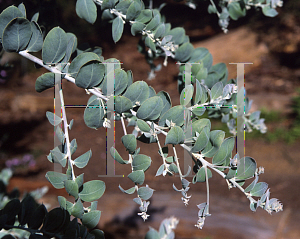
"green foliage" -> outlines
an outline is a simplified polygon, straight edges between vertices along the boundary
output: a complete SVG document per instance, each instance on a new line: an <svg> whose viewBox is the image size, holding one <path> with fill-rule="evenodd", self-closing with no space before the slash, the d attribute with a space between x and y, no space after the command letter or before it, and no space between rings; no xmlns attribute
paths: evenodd
<svg viewBox="0 0 300 239"><path fill-rule="evenodd" d="M111 128L111 120L121 120L124 135L121 139L130 159L125 160L114 147L110 147L110 154L118 163L130 165L132 172L127 175L134 185L125 191L120 185L120 190L127 194L137 194L133 201L139 205L140 215L144 221L149 217L147 213L150 198L155 190L144 184L146 171L151 165L151 157L140 153L141 149L137 147L137 140L147 143L157 143L162 162L155 176L179 174L182 189L178 189L173 185L174 190L181 193L183 202L186 206L189 201L188 191L190 183L187 179L192 167L183 175L175 147L183 147L193 159L194 183L205 182L209 194L209 181L214 171L227 180L229 187L237 187L246 195L250 202L250 207L254 212L259 206L269 212L282 210L282 204L276 199L270 199L268 184L258 181L258 177L263 171L251 157L239 158L238 154L232 157L235 140L234 136L225 138L225 132L221 130L212 130L210 118L221 118L222 122L227 124L230 133L236 136L235 120L241 112L232 107L226 107L236 105L237 95L245 92L237 92L235 79L228 81L228 71L225 63L213 64L212 56L206 48L194 48L182 27L173 28L165 20L158 9L147 9L142 0L105 0L101 1L85 0L77 0L75 8L78 16L92 24L97 20L97 5L101 6L103 21L109 20L112 24L112 40L116 43L121 39L125 24L130 24L132 35L141 35L139 49L145 56L151 69L149 78L153 78L160 66L155 66L154 60L159 57L164 57L164 66L170 56L180 64L178 79L180 105L173 106L169 94L164 91L157 92L144 81L133 82L132 72L121 69L120 61L114 58L104 59L101 49L96 47L85 51L77 49L77 39L74 34L65 32L61 27L55 27L49 31L44 39L38 20L38 12L28 21L24 4L9 7L0 14L0 38L3 49L8 52L17 52L51 71L40 76L36 81L36 91L40 92L53 87L64 77L93 95L89 98L84 113L84 123L92 129ZM74 167L84 168L92 157L91 150L73 160L72 156L77 148L76 138L70 142L69 133L74 121L67 122L62 90L60 96L63 118L47 111L46 116L55 129L60 145L54 148L47 157L51 163L58 163L65 169L65 173L48 172L45 177L57 189L65 188L66 192L74 198L73 203L60 195L58 199L60 206L48 212L42 204L38 206L32 198L26 196L21 202L17 199L10 200L0 212L0 226L7 230L17 227L29 232L31 238L104 238L102 230L86 231L97 226L102 212L97 210L97 201L105 192L105 183L100 180L84 181L84 173L76 177ZM250 6L261 7L265 16L273 16L277 14L275 7L281 5L281 1L258 1L254 3L244 0L237 2L226 0L220 0L218 8L212 0L208 9L210 13L216 13L219 18L219 24L225 32L230 18L236 20L245 15ZM266 127L259 111L250 114L251 102L246 97L244 121L247 132L256 129L265 132ZM174 230L179 220L170 218L163 221L158 232L151 228L145 238L174 238ZM207 201L198 205L198 219L196 227L203 228L205 217L209 216L209 195ZM171 144L173 152L170 156L167 146L162 147L158 133L165 135L165 145ZM246 189L242 188L245 179L256 178ZM128 120L128 126L136 126L131 135L127 131L124 119ZM38 59L27 52L41 52L42 59ZM83 207L83 202L91 202L90 208ZM20 225L14 226L17 217ZM188 6L195 6L191 0ZM208 118L202 117L206 111ZM76 217L70 222L70 216ZM82 224L77 223L79 218Z"/></svg>

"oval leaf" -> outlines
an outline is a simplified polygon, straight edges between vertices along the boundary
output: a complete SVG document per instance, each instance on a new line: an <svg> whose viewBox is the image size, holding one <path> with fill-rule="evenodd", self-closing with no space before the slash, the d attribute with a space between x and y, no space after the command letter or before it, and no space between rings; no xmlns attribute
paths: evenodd
<svg viewBox="0 0 300 239"><path fill-rule="evenodd" d="M158 124L160 126L166 126L166 120L172 121L174 123L178 126L182 126L184 123L184 113L185 107L181 105L179 105L171 108L164 114L160 117Z"/></svg>
<svg viewBox="0 0 300 239"><path fill-rule="evenodd" d="M132 180L134 183L142 185L144 183L145 175L143 170L136 170L138 171L134 171L128 175L128 178Z"/></svg>
<svg viewBox="0 0 300 239"><path fill-rule="evenodd" d="M112 29L112 36L115 43L119 41L122 35L124 27L124 25L123 21L121 17L117 17L113 20Z"/></svg>
<svg viewBox="0 0 300 239"><path fill-rule="evenodd" d="M250 195L253 196L259 197L263 196L264 192L265 193L268 188L268 184L264 182L260 182L259 184L258 182L250 192Z"/></svg>
<svg viewBox="0 0 300 239"><path fill-rule="evenodd" d="M114 147L111 147L110 151L111 155L115 160L121 164L127 164L128 162L129 161L124 161L123 159L118 152Z"/></svg>
<svg viewBox="0 0 300 239"><path fill-rule="evenodd" d="M115 104L114 103L115 109L115 111L120 114L125 112L129 110L133 107L132 103L127 97L123 96L117 96L114 98Z"/></svg>
<svg viewBox="0 0 300 239"><path fill-rule="evenodd" d="M175 126L171 128L171 129L168 133L166 137L165 144L170 144L175 145L183 143L185 138L183 130L180 127L176 126Z"/></svg>
<svg viewBox="0 0 300 239"><path fill-rule="evenodd" d="M137 190L139 191L137 192L140 198L144 199L142 200L147 200L151 198L153 194L153 192L154 190L148 187L141 187Z"/></svg>
<svg viewBox="0 0 300 239"><path fill-rule="evenodd" d="M88 228L90 229L96 227L99 222L101 215L101 211L97 210L93 210L95 211L91 211L87 213L83 214L82 219L82 224Z"/></svg>
<svg viewBox="0 0 300 239"><path fill-rule="evenodd" d="M42 32L38 24L34 21L32 21L31 23L30 21L31 27L32 35L30 39L29 43L26 49L29 52L37 52L41 50L43 45L43 37Z"/></svg>
<svg viewBox="0 0 300 239"><path fill-rule="evenodd" d="M160 97L156 96L152 97L143 102L139 109L138 110L136 116L141 119L148 120L153 120L157 119L160 115L161 111L163 108L163 102Z"/></svg>
<svg viewBox="0 0 300 239"><path fill-rule="evenodd" d="M194 89L193 85L188 85L181 91L180 98L180 104L185 106L190 103L191 100L193 95Z"/></svg>
<svg viewBox="0 0 300 239"><path fill-rule="evenodd" d="M64 181L67 180L68 180L68 178L66 174L64 174L52 171L48 171L50 172L47 172L45 176L48 181L57 189L61 189L64 188Z"/></svg>
<svg viewBox="0 0 300 239"><path fill-rule="evenodd" d="M75 83L78 87L86 89L90 89L100 84L103 78L105 71L105 66L96 61L92 61L87 63L80 68L78 73L75 78Z"/></svg>
<svg viewBox="0 0 300 239"><path fill-rule="evenodd" d="M67 180L65 181L64 182L64 186L68 194L74 197L75 197L75 201L78 197L78 185L75 181L71 180Z"/></svg>
<svg viewBox="0 0 300 239"><path fill-rule="evenodd" d="M92 24L96 21L97 15L97 8L93 0L77 0L76 5L76 12L79 17L83 19Z"/></svg>
<svg viewBox="0 0 300 239"><path fill-rule="evenodd" d="M66 51L67 45L67 36L64 30L59 27L55 27L48 33L44 41L42 49L42 57L44 64L49 65L58 63L64 56Z"/></svg>
<svg viewBox="0 0 300 239"><path fill-rule="evenodd" d="M84 154L80 156L74 160L74 164L79 168L84 168L87 164L92 155L92 151L90 150Z"/></svg>
<svg viewBox="0 0 300 239"><path fill-rule="evenodd" d="M93 180L83 184L83 190L78 194L81 200L88 202L91 202L99 199L103 194L105 190L105 184L103 181L99 180Z"/></svg>
<svg viewBox="0 0 300 239"><path fill-rule="evenodd" d="M96 129L102 127L103 125L104 119L103 121L104 115L104 111L101 102L101 100L96 97L91 97L92 99L88 104L84 112L84 121L87 126L91 128Z"/></svg>
<svg viewBox="0 0 300 239"><path fill-rule="evenodd" d="M30 21L24 18L18 17L9 22L9 23L5 28L3 32L3 36L2 43L4 50L8 52L18 52L24 50L28 44L30 40L32 34Z"/></svg>
<svg viewBox="0 0 300 239"><path fill-rule="evenodd" d="M129 151L129 153L133 153L135 150L137 146L137 141L134 135L132 134L129 134L122 136L121 140L127 151Z"/></svg>
<svg viewBox="0 0 300 239"><path fill-rule="evenodd" d="M240 180L244 180L253 177L253 176L255 173L257 165L254 159L250 157L245 157L241 159L240 158L237 169L237 173L235 177Z"/></svg>
<svg viewBox="0 0 300 239"><path fill-rule="evenodd" d="M142 170L145 172L150 166L151 164L151 158L149 156L141 154L139 154L133 158L132 165L133 171Z"/></svg>
<svg viewBox="0 0 300 239"><path fill-rule="evenodd" d="M18 17L24 17L22 13L17 7L13 6L9 6L9 7L2 11L2 13L0 15L0 37L2 40L3 32L5 28L9 22Z"/></svg>
<svg viewBox="0 0 300 239"><path fill-rule="evenodd" d="M142 104L149 96L149 88L146 82L142 81L137 81L133 83L133 84L129 86L124 94L124 96L131 100L132 104L135 105L138 101L138 104Z"/></svg>

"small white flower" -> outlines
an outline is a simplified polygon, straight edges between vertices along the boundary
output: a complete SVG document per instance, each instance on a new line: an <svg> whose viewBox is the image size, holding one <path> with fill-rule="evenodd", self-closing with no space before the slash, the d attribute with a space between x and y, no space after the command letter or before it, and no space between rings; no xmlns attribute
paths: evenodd
<svg viewBox="0 0 300 239"><path fill-rule="evenodd" d="M151 215L146 214L146 212L142 212L137 214L140 216L141 216L144 221L148 219L147 218Z"/></svg>
<svg viewBox="0 0 300 239"><path fill-rule="evenodd" d="M103 123L103 127L106 128L111 128L111 125L110 120L109 120L106 118L105 118Z"/></svg>

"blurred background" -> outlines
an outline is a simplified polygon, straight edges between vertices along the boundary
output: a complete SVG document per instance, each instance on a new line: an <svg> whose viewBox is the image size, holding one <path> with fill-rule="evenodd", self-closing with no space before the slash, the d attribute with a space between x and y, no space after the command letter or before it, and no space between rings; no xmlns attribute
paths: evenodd
<svg viewBox="0 0 300 239"><path fill-rule="evenodd" d="M129 238L143 238L150 225L157 229L162 219L175 215L180 221L176 230L176 238L198 239L242 238L300 238L300 230L298 226L300 219L300 189L298 183L300 179L300 17L300 0L286 0L277 17L268 19L260 11L250 10L245 18L230 22L228 34L224 34L218 25L218 16L207 14L208 1L201 1L196 11L181 3L169 0L161 12L173 26L184 27L194 46L208 48L212 55L215 63L224 62L228 67L230 79L236 77L236 66L228 63L235 62L252 62L253 64L245 67L245 84L248 97L254 100L251 111L260 110L268 128L266 135L255 131L246 135L246 154L256 159L258 166L265 167L265 173L260 176L260 180L268 183L271 190L271 196L280 199L284 206L284 211L271 216L259 209L255 214L250 210L248 199L237 189L228 190L227 183L214 173L210 183L211 202L210 211L212 216L206 219L204 229L200 231L194 225L197 220L197 205L206 201L206 190L204 184L192 185L190 190L192 197L187 208L181 201L181 194L172 190L172 184L179 186L180 182L178 177L153 177L161 163L157 145L138 145L141 149L141 153L151 156L152 164L146 175L145 183L156 190L151 200L149 210L150 218L145 224L139 216L137 204L132 201L135 195L125 195L118 188L119 183L125 189L132 187L132 183L126 176L130 172L130 167L116 165L116 174L125 176L112 178L97 176L105 174L106 156L106 141L104 128L95 131L85 126L83 119L84 108L67 108L68 121L74 118L74 125L70 133L71 139L76 138L78 145L75 158L92 148L93 155L85 170L76 170L77 175L85 172L84 181L99 179L105 181L107 188L103 197L99 200L98 209L102 211L99 228L104 230L108 239ZM48 185L50 191L39 201L48 204L51 208L58 206L57 195L68 196L64 190L56 190L45 179L46 172L54 169L53 165L46 158L54 144L53 127L46 119L46 111L53 111L53 88L41 93L35 92L35 79L47 70L36 69L32 63L15 54L3 54L0 64L0 168L11 168L14 173L8 188L8 192L17 186L21 192L27 192ZM125 27L123 36L116 46L113 42L111 35L111 24L102 22L99 14L94 26L77 17L75 10L75 1L44 0L18 1L0 0L0 11L12 4L25 3L28 19L36 12L40 13L39 24L45 26L46 32L58 25L67 32L74 32L78 38L79 46L88 43L91 47L102 46L104 59L115 57L122 62L122 67L126 70L132 70L135 81L144 80L158 92L163 89L171 95L173 105L179 104L179 98L176 78L178 71L175 61L169 60L168 66L161 69L151 81L147 80L150 68L143 56L137 49L138 37L131 36L129 26ZM85 105L89 97L85 91L64 80L63 87L66 105ZM122 133L120 122L116 122L116 149L126 158L126 154L120 140ZM226 126L215 120L212 127L226 131ZM162 1L153 1L154 6L158 7ZM161 64L164 59L157 59L155 64ZM183 159L183 152L179 150L179 158ZM129 127L129 132L134 129Z"/></svg>

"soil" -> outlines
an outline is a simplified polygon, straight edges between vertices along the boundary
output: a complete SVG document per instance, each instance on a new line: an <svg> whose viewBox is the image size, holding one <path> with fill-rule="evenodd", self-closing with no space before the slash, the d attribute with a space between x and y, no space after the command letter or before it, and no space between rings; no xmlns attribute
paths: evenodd
<svg viewBox="0 0 300 239"><path fill-rule="evenodd" d="M150 204L150 222L143 223L141 218L136 215L138 211L137 205L132 201L134 195L125 195L117 189L119 184L126 189L133 186L126 176L130 172L130 168L116 163L116 174L126 177L97 177L105 174L106 154L106 146L105 129L93 130L85 126L83 119L84 107L69 107L67 111L68 120L74 119L74 125L70 133L70 139L76 138L78 145L75 158L92 148L93 155L87 167L83 170L76 170L76 175L84 173L84 181L96 179L105 181L107 190L103 197L99 200L98 209L102 211L99 227L106 232L106 238L142 238L150 225L158 230L160 222L165 218L173 215L179 218L180 222L175 232L178 239L209 238L265 238L284 238L295 239L300 237L300 230L298 226L300 219L299 181L300 177L300 154L299 141L290 146L283 142L269 143L259 138L246 141L246 154L256 159L259 166L264 166L265 172L259 179L268 183L271 190L271 196L280 199L284 206L284 211L271 216L261 209L254 213L249 209L248 199L237 189L228 190L226 182L214 173L210 183L210 208L212 216L207 219L203 230L198 230L194 225L197 220L197 205L206 200L205 184L192 185L190 191L192 195L189 207L185 207L181 201L181 194L172 189L173 183L179 187L179 177L153 177L161 163L161 159L157 152L157 145L138 145L141 149L141 153L151 156L152 164L146 175L145 183L156 190ZM58 195L68 196L64 190L55 190L44 177L47 171L53 170L53 166L46 158L53 145L53 128L46 119L45 110L53 111L53 90L48 90L40 94L34 91L35 80L46 70L32 68L27 60L22 60L15 55L9 55L18 67L11 74L11 79L5 84L0 86L1 113L0 122L0 152L1 166L4 167L5 160L22 156L27 153L33 154L36 160L36 167L17 171L11 181L9 188L18 187L23 193L48 184L50 190L40 201L48 204L52 207L59 206L56 199ZM239 27L225 35L219 34L207 40L194 42L195 47L208 47L214 58L214 63L223 62L227 64L230 77L235 77L235 67L229 62L253 62L252 66L246 67L245 83L249 98L254 99L253 111L262 108L273 109L288 114L291 110L290 106L292 96L296 95L296 88L300 86L300 68L280 65L280 59L271 51L266 42L260 41L257 33L246 27ZM163 89L171 95L173 105L177 105L179 101L176 78L178 68L171 59L168 65L158 72L155 80L147 80L148 67L144 58L136 49L138 39L124 35L119 45L103 52L105 58L116 58L123 62L122 68L133 70L134 80L144 80L158 92ZM69 82L63 82L65 105L85 105L89 97L86 93ZM120 141L122 129L118 121L116 127L116 148L126 159L126 154ZM179 158L183 159L183 151L178 149ZM160 58L155 63L163 63ZM134 129L129 127L128 133Z"/></svg>

